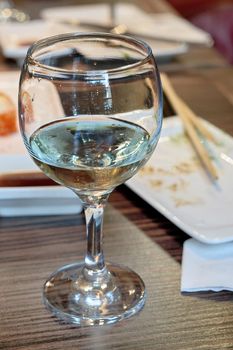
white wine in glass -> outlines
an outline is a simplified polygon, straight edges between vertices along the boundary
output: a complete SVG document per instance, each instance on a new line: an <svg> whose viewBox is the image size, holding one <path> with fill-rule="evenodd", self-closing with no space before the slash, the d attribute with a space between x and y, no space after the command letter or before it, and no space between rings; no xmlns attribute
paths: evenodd
<svg viewBox="0 0 233 350"><path fill-rule="evenodd" d="M146 43L129 37L117 35L92 33L88 34L64 34L42 40L34 44L29 50L22 69L19 94L19 115L22 136L29 153L37 165L48 177L74 191L82 201L85 213L87 230L87 251L83 261L62 267L52 274L45 283L43 291L43 299L48 309L63 321L80 325L100 325L113 323L136 314L143 306L146 298L145 286L141 278L131 269L111 263L106 263L104 259L102 226L104 209L109 195L115 187L130 179L149 158L156 146L160 135L162 120L162 95L159 75L151 49Z"/></svg>

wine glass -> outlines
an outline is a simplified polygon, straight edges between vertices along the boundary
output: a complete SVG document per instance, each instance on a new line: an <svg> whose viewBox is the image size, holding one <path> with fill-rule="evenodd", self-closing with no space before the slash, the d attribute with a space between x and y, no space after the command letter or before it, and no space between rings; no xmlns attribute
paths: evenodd
<svg viewBox="0 0 233 350"><path fill-rule="evenodd" d="M149 158L156 146L160 134L162 121L162 95L159 75L151 49L146 43L127 36L94 33L86 34L70 33L47 38L36 43L29 49L21 73L19 93L19 116L21 133L28 152L34 161L45 174L56 182L69 188L76 193L82 202L85 214L87 231L87 250L84 261L62 267L52 274L45 283L43 291L43 300L48 309L59 318L66 322L81 325L98 325L114 323L135 314L143 307L146 297L145 287L141 278L129 268L105 262L102 245L103 237L102 231L103 213L108 198L113 189L133 176Z"/></svg>

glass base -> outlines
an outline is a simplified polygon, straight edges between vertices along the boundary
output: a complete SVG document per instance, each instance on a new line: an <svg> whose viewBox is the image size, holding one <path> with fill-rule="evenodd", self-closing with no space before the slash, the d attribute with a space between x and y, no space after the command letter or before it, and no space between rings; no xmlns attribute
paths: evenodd
<svg viewBox="0 0 233 350"><path fill-rule="evenodd" d="M144 306L146 296L144 283L136 273L126 267L110 264L106 264L106 268L102 271L101 275L97 274L90 275L89 271L84 267L84 263L82 262L65 266L53 273L44 285L43 299L46 306L54 315L65 322L85 326L111 324L134 315Z"/></svg>

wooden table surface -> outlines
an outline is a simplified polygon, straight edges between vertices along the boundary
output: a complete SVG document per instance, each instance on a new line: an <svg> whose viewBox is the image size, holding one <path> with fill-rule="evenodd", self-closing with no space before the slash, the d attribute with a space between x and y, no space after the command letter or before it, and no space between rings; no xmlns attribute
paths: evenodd
<svg viewBox="0 0 233 350"><path fill-rule="evenodd" d="M105 252L108 259L129 266L138 272L146 283L148 294L146 306L139 315L114 326L87 328L79 328L61 324L45 310L41 300L42 285L48 275L59 266L82 258L85 251L85 228L82 214L62 216L9 218L0 219L0 339L0 349L12 350L91 349L151 349L156 350L233 349L233 294L228 292L214 293L210 292L189 294L180 294L180 264L183 241L189 237L126 187L122 185L111 194L105 221ZM233 135L233 70L215 49L205 48L193 48L190 52L175 59L169 64L160 65L160 70L168 73L178 92L199 115ZM154 0L140 1L147 11L164 11L170 8L162 1ZM14 65L0 58L0 70L15 69ZM172 114L171 109L166 104L165 115Z"/></svg>

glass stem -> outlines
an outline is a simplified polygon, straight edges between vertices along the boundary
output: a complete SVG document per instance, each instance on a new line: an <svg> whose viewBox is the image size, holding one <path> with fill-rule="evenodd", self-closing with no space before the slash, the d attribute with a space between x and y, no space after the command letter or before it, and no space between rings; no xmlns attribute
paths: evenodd
<svg viewBox="0 0 233 350"><path fill-rule="evenodd" d="M99 276L102 272L106 271L103 250L103 233L102 229L103 225L103 217L105 204L99 204L95 206L93 205L89 205L85 207L86 228L87 232L87 252L85 258L85 271L89 277Z"/></svg>

